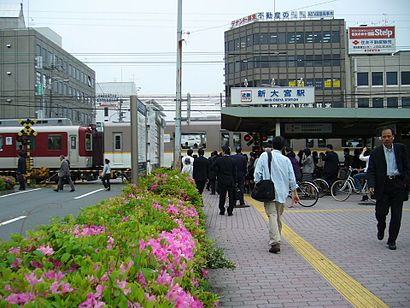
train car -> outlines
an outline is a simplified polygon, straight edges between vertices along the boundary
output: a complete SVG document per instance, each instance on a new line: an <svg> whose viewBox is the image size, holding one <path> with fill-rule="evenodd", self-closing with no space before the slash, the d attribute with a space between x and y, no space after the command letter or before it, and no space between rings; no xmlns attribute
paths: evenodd
<svg viewBox="0 0 410 308"><path fill-rule="evenodd" d="M220 121L203 121L191 121L189 125L184 122L181 127L181 144L182 154L185 154L187 149L193 149L195 154L197 148L205 148L205 156L210 156L210 153L215 150L219 152L224 144L231 147L232 151L238 146L242 147L244 153L248 153L259 149L257 148L267 140L271 139L273 135L260 134L252 132L231 132L221 128ZM339 157L340 162L344 162L343 149L348 147L352 156L354 151L366 146L370 148L374 147L374 140L371 138L309 138L308 135L305 139L291 139L287 140L287 145L293 148L296 153L300 150L307 148L319 152L326 152L326 144L332 144ZM173 143L175 135L175 123L167 123L165 131L166 140L165 147L165 156L164 160L167 167L172 166L174 145Z"/></svg>

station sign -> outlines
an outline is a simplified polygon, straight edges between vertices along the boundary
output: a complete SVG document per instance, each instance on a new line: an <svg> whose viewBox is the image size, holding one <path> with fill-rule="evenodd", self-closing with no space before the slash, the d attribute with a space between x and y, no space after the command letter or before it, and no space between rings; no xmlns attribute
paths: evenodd
<svg viewBox="0 0 410 308"><path fill-rule="evenodd" d="M348 37L349 54L383 54L394 53L396 50L396 35L394 26L378 26L374 27L353 27L349 28L348 33L349 39Z"/></svg>
<svg viewBox="0 0 410 308"><path fill-rule="evenodd" d="M314 87L243 87L233 88L231 90L231 105L235 105L276 104L312 104L315 102L314 91Z"/></svg>

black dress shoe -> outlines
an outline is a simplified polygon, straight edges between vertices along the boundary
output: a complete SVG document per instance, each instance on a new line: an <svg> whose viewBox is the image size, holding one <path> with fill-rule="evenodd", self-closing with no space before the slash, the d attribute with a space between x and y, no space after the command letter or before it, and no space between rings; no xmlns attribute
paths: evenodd
<svg viewBox="0 0 410 308"><path fill-rule="evenodd" d="M391 250L396 250L397 248L395 243L388 243L388 248Z"/></svg>
<svg viewBox="0 0 410 308"><path fill-rule="evenodd" d="M280 253L280 244L278 243L271 245L271 249L270 247L269 252L277 254Z"/></svg>
<svg viewBox="0 0 410 308"><path fill-rule="evenodd" d="M224 215L224 212L219 212L219 215Z"/></svg>
<svg viewBox="0 0 410 308"><path fill-rule="evenodd" d="M60 189L55 189L52 191L58 192L59 190Z"/></svg>
<svg viewBox="0 0 410 308"><path fill-rule="evenodd" d="M380 229L377 233L377 236L378 240L383 240L384 236L384 231L380 231Z"/></svg>
<svg viewBox="0 0 410 308"><path fill-rule="evenodd" d="M76 189L71 189L70 192L74 192L75 190Z"/></svg>
<svg viewBox="0 0 410 308"><path fill-rule="evenodd" d="M241 205L237 205L234 207L239 208L246 208L251 206L244 204L239 204Z"/></svg>
<svg viewBox="0 0 410 308"><path fill-rule="evenodd" d="M233 213L228 213L228 216L233 216Z"/></svg>

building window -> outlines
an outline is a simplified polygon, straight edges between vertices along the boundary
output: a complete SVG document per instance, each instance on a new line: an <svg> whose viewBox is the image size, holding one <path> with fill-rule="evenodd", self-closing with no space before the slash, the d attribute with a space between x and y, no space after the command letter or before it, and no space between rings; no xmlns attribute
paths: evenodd
<svg viewBox="0 0 410 308"><path fill-rule="evenodd" d="M106 118L109 114L109 110L108 107L104 107L104 115Z"/></svg>
<svg viewBox="0 0 410 308"><path fill-rule="evenodd" d="M339 31L332 31L332 43L339 43L340 41L340 35Z"/></svg>
<svg viewBox="0 0 410 308"><path fill-rule="evenodd" d="M368 86L369 84L368 77L368 73L366 72L360 72L362 73L357 73L357 86Z"/></svg>
<svg viewBox="0 0 410 308"><path fill-rule="evenodd" d="M386 72L386 84L389 85L398 85L398 79L397 72Z"/></svg>
<svg viewBox="0 0 410 308"><path fill-rule="evenodd" d="M369 106L369 98L358 98L357 103L357 107L360 108L368 108Z"/></svg>
<svg viewBox="0 0 410 308"><path fill-rule="evenodd" d="M402 104L402 108L410 108L410 97L403 97L401 98Z"/></svg>
<svg viewBox="0 0 410 308"><path fill-rule="evenodd" d="M397 108L398 106L398 97L388 97L387 100L387 107L390 108Z"/></svg>
<svg viewBox="0 0 410 308"><path fill-rule="evenodd" d="M372 72L372 85L375 86L382 86L383 84L383 72Z"/></svg>
<svg viewBox="0 0 410 308"><path fill-rule="evenodd" d="M401 74L401 84L404 85L410 85L410 71L402 71Z"/></svg>
<svg viewBox="0 0 410 308"><path fill-rule="evenodd" d="M278 33L278 43L281 44L286 44L286 33Z"/></svg>
<svg viewBox="0 0 410 308"><path fill-rule="evenodd" d="M373 98L372 101L372 107L375 108L383 108L383 98Z"/></svg>

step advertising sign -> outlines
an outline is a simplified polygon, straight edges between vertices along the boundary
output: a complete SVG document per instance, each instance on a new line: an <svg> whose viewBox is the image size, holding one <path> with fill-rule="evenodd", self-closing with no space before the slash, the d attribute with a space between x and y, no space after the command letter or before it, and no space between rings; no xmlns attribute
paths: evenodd
<svg viewBox="0 0 410 308"><path fill-rule="evenodd" d="M349 45L349 54L387 54L396 52L395 27L393 26L377 26L375 27L351 27L348 32L349 38L348 37Z"/></svg>

